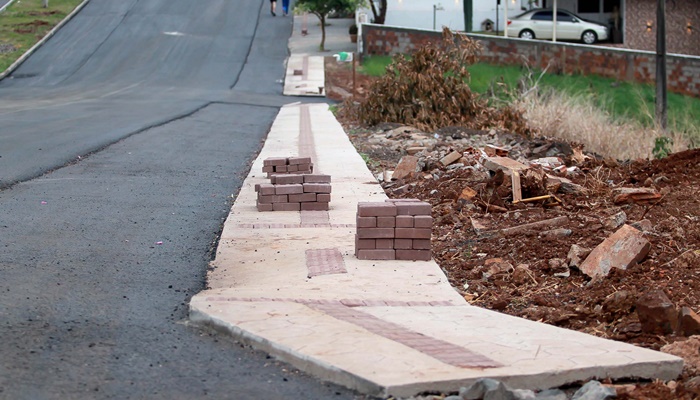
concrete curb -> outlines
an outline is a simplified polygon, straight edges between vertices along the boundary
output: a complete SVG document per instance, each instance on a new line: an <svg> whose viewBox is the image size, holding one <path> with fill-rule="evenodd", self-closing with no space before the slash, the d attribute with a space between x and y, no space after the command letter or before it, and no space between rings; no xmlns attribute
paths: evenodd
<svg viewBox="0 0 700 400"><path fill-rule="evenodd" d="M16 0L10 0L10 1L1 7L0 8L0 12L4 11L7 7L8 7Z"/></svg>
<svg viewBox="0 0 700 400"><path fill-rule="evenodd" d="M30 56L59 30L64 25L74 17L90 0L84 0L80 4L45 36L38 42L28 50L18 59L3 72L0 75L0 81L5 78L16 69ZM5 7L9 6L12 2L11 0Z"/></svg>

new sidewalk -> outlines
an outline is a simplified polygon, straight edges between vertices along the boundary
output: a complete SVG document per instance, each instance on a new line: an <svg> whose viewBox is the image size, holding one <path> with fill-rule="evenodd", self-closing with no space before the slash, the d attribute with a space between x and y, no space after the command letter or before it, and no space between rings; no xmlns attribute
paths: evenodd
<svg viewBox="0 0 700 400"><path fill-rule="evenodd" d="M295 16L293 33L289 41L290 56L287 62L286 75L283 94L289 96L325 96L323 89L325 85L324 68L324 57L343 52L357 52L357 45L351 42L349 38L348 27L354 23L354 19L329 19L326 31L325 52L320 52L319 47L321 40L319 20L313 14L304 16Z"/></svg>
<svg viewBox="0 0 700 400"><path fill-rule="evenodd" d="M590 379L631 377L673 379L681 372L682 360L670 355L514 317L469 305L451 286L435 261L379 261L359 260L353 255L357 202L385 200L385 194L326 105L289 104L280 110L258 159L254 162L225 224L209 278L210 289L194 296L189 307L192 322L211 325L322 379L375 395L407 397L423 391L454 391L484 377L499 379L514 388L542 389ZM262 171L264 158L296 156L311 156L315 173L332 175L332 195L329 211L257 212L255 184L270 182ZM309 23L309 36L316 35Z"/></svg>

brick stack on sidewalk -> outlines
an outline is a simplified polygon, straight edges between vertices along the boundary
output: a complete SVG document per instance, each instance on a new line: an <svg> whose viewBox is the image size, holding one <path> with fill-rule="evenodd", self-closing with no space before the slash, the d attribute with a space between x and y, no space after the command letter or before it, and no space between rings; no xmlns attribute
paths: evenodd
<svg viewBox="0 0 700 400"><path fill-rule="evenodd" d="M383 202L362 202L358 203L356 220L357 232L355 236L355 254L359 259L370 260L422 260L429 261L431 257L431 246L430 242L432 225L431 208L429 203L413 199L390 199Z"/></svg>
<svg viewBox="0 0 700 400"><path fill-rule="evenodd" d="M258 211L325 211L329 210L331 187L331 175L311 174L313 168L310 157L289 157L287 158L269 158L264 160L263 172L267 172L271 183L259 184L255 185L255 190L258 194L256 203Z"/></svg>
<svg viewBox="0 0 700 400"><path fill-rule="evenodd" d="M268 178L276 174L311 174L313 171L313 165L310 157L273 157L263 160L263 167L262 171L267 174Z"/></svg>

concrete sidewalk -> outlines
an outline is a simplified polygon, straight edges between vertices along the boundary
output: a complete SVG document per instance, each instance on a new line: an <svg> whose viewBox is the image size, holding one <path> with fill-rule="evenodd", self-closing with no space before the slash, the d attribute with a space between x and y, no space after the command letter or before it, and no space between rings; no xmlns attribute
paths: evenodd
<svg viewBox="0 0 700 400"><path fill-rule="evenodd" d="M543 389L591 379L635 377L673 379L682 371L682 360L670 355L514 317L469 305L451 286L435 261L361 261L354 256L355 217L358 201L385 201L385 194L326 105L289 104L280 110L263 148L246 179L225 224L209 278L210 289L194 296L189 307L192 322L214 326L317 377L377 396L411 396L424 391L455 391L485 377L498 379L515 388ZM329 211L257 212L255 184L270 182L262 171L264 158L298 156L312 157L315 172L332 176L332 196Z"/></svg>
<svg viewBox="0 0 700 400"><path fill-rule="evenodd" d="M357 44L351 43L348 32L348 27L354 23L354 19L330 19L326 28L326 39L323 53L319 49L321 38L321 29L319 21L316 16L310 14L294 16L294 28L289 42L290 56L287 62L286 76L283 93L288 96L325 96L323 89L325 84L324 69L324 57L341 52L357 52Z"/></svg>

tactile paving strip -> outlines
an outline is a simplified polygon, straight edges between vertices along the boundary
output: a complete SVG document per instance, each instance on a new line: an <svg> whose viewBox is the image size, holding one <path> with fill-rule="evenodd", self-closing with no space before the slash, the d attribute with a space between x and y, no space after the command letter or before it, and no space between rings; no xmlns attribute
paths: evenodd
<svg viewBox="0 0 700 400"><path fill-rule="evenodd" d="M489 368L502 367L503 365L487 357L454 344L419 333L391 322L385 321L362 311L341 305L329 304L307 304L307 306L323 312L337 319L357 325L375 334L402 344L447 364L462 368Z"/></svg>
<svg viewBox="0 0 700 400"><path fill-rule="evenodd" d="M331 224L330 223L329 215L328 211L301 211L300 214L301 221L301 225L305 226L310 225L323 225L327 226Z"/></svg>
<svg viewBox="0 0 700 400"><path fill-rule="evenodd" d="M316 162L317 158L314 143L311 124L311 118L308 105L302 105L300 110L299 135L299 157L311 157L312 162ZM319 174L318 165L314 165L314 173Z"/></svg>

